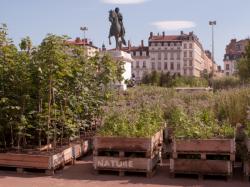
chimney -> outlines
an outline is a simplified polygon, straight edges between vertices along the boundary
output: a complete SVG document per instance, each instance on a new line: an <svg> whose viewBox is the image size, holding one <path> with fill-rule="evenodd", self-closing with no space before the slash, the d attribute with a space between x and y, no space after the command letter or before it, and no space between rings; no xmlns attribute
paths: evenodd
<svg viewBox="0 0 250 187"><path fill-rule="evenodd" d="M162 34L164 38L165 36L165 32L163 30Z"/></svg>
<svg viewBox="0 0 250 187"><path fill-rule="evenodd" d="M153 36L153 32L150 32L150 38L154 37Z"/></svg>
<svg viewBox="0 0 250 187"><path fill-rule="evenodd" d="M236 39L232 39L231 42L232 43L236 43L238 41Z"/></svg>
<svg viewBox="0 0 250 187"><path fill-rule="evenodd" d="M80 37L77 37L75 40L75 42L79 43L81 41Z"/></svg>
<svg viewBox="0 0 250 187"><path fill-rule="evenodd" d="M157 36L160 36L159 32L158 31Z"/></svg>
<svg viewBox="0 0 250 187"><path fill-rule="evenodd" d="M106 48L104 42L102 46L102 51L106 51Z"/></svg>
<svg viewBox="0 0 250 187"><path fill-rule="evenodd" d="M141 47L144 47L144 40L141 40Z"/></svg>
<svg viewBox="0 0 250 187"><path fill-rule="evenodd" d="M182 35L184 35L184 32L182 31L179 33Z"/></svg>
<svg viewBox="0 0 250 187"><path fill-rule="evenodd" d="M91 40L89 43L90 46L93 46L93 42Z"/></svg>
<svg viewBox="0 0 250 187"><path fill-rule="evenodd" d="M128 49L132 48L131 47L131 43L129 39L128 41Z"/></svg>

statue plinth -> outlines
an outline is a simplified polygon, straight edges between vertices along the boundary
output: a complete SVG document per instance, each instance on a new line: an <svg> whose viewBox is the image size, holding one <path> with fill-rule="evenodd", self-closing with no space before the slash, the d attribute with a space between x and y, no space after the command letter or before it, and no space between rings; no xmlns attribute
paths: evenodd
<svg viewBox="0 0 250 187"><path fill-rule="evenodd" d="M127 85L125 84L125 80L130 80L132 77L132 62L134 61L131 56L132 55L124 51L118 50L111 50L107 52L113 59L117 61L121 61L124 62L124 73L122 74L123 80L123 81L115 83L115 87L122 90L126 90L127 89Z"/></svg>

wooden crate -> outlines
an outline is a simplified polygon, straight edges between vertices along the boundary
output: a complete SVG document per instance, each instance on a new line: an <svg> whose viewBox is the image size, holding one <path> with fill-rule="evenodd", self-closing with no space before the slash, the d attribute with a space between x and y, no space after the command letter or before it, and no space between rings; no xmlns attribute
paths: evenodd
<svg viewBox="0 0 250 187"><path fill-rule="evenodd" d="M90 149L89 140L85 140L80 143L73 144L72 147L73 155L74 159L80 158L82 156L88 153Z"/></svg>
<svg viewBox="0 0 250 187"><path fill-rule="evenodd" d="M171 175L174 174L186 174L209 175L214 175L231 176L232 174L233 163L235 160L235 154L236 150L235 143L234 139L203 139L205 140L199 139L191 140L174 140L172 144L172 158L170 162L170 171Z"/></svg>
<svg viewBox="0 0 250 187"><path fill-rule="evenodd" d="M233 139L210 139L202 140L198 139L192 140L193 139L189 140L174 140L173 142L172 151L175 152L195 152L214 153L232 153L234 154L236 149L235 144L235 140Z"/></svg>
<svg viewBox="0 0 250 187"><path fill-rule="evenodd" d="M61 153L54 154L48 155L25 154L10 153L0 153L0 166L6 167L25 168L31 168L38 169L51 170L53 174L53 171L63 165L64 161L63 154Z"/></svg>
<svg viewBox="0 0 250 187"><path fill-rule="evenodd" d="M171 173L192 173L209 174L228 175L228 176L232 175L232 163L234 163L230 161L216 160L202 160L182 159L170 159L170 169Z"/></svg>
<svg viewBox="0 0 250 187"><path fill-rule="evenodd" d="M247 138L246 143L248 150L248 158L249 159L245 160L244 165L244 173L245 177L249 180L250 176L250 139L248 139Z"/></svg>
<svg viewBox="0 0 250 187"><path fill-rule="evenodd" d="M73 149L70 145L70 147L66 148L65 147L62 151L63 158L64 160L64 164L66 164L71 163L72 165L74 158L73 153Z"/></svg>
<svg viewBox="0 0 250 187"><path fill-rule="evenodd" d="M152 176L158 163L160 159L161 146L163 141L163 131L160 131L150 138L135 138L113 137L94 137L93 146L94 144L93 159L94 168L96 171L107 170L114 171L118 171L120 175L124 175L125 172L141 172L146 173L148 177Z"/></svg>
<svg viewBox="0 0 250 187"><path fill-rule="evenodd" d="M152 156L150 155L154 155L154 152L158 149L159 145L162 145L163 139L163 132L162 130L160 131L150 138L134 138L114 137L100 137L98 136L94 137L93 145L94 147L94 152L101 150L124 151L131 152L147 152L147 155Z"/></svg>
<svg viewBox="0 0 250 187"><path fill-rule="evenodd" d="M147 177L152 177L156 168L157 164L159 161L159 155L155 155L155 157L151 159L152 158L143 158L123 157L115 157L95 156L93 157L94 169L97 171L103 171L101 170L107 171L107 170L120 172L119 175L122 176L124 175L124 172L141 172L146 173Z"/></svg>

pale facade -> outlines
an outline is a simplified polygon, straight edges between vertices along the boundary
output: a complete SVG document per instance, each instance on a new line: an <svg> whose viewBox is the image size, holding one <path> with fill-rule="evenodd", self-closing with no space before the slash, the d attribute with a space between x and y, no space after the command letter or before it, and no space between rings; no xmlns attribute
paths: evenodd
<svg viewBox="0 0 250 187"><path fill-rule="evenodd" d="M207 55L203 49L196 35L194 35L192 31L188 34L184 34L182 31L180 35L165 35L164 31L161 35L154 35L151 31L148 42L148 47L144 46L143 41L139 47L131 47L130 42L128 47L122 49L128 52L133 56L134 62L132 65L132 73L134 74L137 81L140 81L145 74L154 71L173 74L178 74L184 76L189 76L200 77L206 68L206 72L211 72L212 61Z"/></svg>
<svg viewBox="0 0 250 187"><path fill-rule="evenodd" d="M75 40L67 41L67 43L74 45L80 46L86 49L85 50L86 55L88 58L93 57L100 51L98 47L94 46L92 42L87 39L83 39L77 38Z"/></svg>
<svg viewBox="0 0 250 187"><path fill-rule="evenodd" d="M248 39L237 41L236 39L232 39L228 45L226 47L226 53L224 56L224 72L226 76L231 76L236 74L237 72L237 61L242 57L245 52L245 49L248 44L250 41L250 39Z"/></svg>

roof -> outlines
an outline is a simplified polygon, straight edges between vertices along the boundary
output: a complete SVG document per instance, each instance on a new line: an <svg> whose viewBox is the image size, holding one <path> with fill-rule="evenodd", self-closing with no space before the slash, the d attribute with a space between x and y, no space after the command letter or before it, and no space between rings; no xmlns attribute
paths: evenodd
<svg viewBox="0 0 250 187"><path fill-rule="evenodd" d="M153 36L148 39L151 41L181 41L180 35L168 35L162 36L164 35L160 35L158 36Z"/></svg>
<svg viewBox="0 0 250 187"><path fill-rule="evenodd" d="M66 43L74 45L83 46L88 46L98 49L98 47L94 46L92 42L91 42L87 39L82 39L82 40L79 38L78 38L74 40L70 40L66 41Z"/></svg>

